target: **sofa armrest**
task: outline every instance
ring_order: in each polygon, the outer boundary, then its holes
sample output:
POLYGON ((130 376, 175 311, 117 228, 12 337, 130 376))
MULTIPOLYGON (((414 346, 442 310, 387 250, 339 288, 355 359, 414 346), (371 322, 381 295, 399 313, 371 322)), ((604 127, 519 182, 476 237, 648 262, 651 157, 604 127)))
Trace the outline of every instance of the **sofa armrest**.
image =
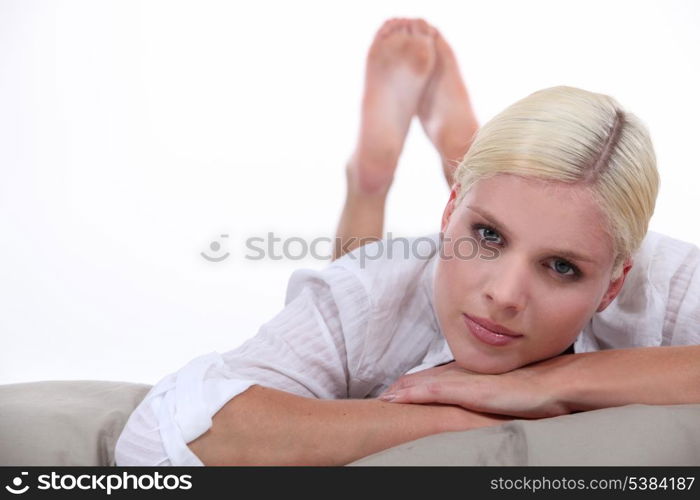
POLYGON ((71 465, 94 466, 113 466, 115 444, 130 414, 146 395, 152 386, 141 384, 105 381, 42 381, 4 385, 0 385, 0 466, 62 466, 71 465))
POLYGON ((426 437, 385 450, 354 462, 350 465, 373 466, 430 465, 549 466, 700 466, 700 404, 684 405, 654 406, 636 404, 537 420, 516 420, 497 426, 466 431, 445 433, 426 437))
MULTIPOLYGON (((429 436, 394 447, 356 461, 352 465, 609 465, 700 465, 700 405, 680 405, 662 406, 631 405, 538 420, 516 420, 499 426, 429 436)), ((0 386, 0 466, 113 466, 116 442, 130 415, 151 389, 150 385, 107 381, 44 381, 0 386)))

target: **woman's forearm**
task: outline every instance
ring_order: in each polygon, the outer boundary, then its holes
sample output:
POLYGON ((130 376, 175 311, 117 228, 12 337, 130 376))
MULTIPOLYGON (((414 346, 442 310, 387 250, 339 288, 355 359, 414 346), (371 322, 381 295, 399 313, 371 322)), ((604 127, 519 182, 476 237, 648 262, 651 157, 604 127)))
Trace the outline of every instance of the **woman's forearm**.
POLYGON ((373 399, 363 400, 319 400, 301 397, 277 390, 256 385, 229 401, 213 418, 213 425, 207 432, 187 445, 206 465, 342 465, 390 447, 431 434, 455 430, 461 430, 501 424, 508 418, 484 415, 453 406, 437 405, 394 405, 373 399))
POLYGON ((560 402, 572 412, 589 410, 637 403, 659 405, 700 403, 700 346, 664 346, 609 350, 560 356, 523 369, 539 371, 560 402))

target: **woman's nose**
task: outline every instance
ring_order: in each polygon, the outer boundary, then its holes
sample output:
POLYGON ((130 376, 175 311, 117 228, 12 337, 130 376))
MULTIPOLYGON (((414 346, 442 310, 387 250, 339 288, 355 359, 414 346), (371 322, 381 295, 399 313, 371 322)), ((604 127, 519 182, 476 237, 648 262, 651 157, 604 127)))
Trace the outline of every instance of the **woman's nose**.
POLYGON ((526 305, 527 297, 527 288, 529 280, 527 268, 523 263, 514 258, 505 259, 502 255, 501 258, 492 262, 493 268, 489 270, 489 276, 485 283, 483 290, 485 298, 495 306, 504 309, 510 309, 514 311, 522 311, 526 305))

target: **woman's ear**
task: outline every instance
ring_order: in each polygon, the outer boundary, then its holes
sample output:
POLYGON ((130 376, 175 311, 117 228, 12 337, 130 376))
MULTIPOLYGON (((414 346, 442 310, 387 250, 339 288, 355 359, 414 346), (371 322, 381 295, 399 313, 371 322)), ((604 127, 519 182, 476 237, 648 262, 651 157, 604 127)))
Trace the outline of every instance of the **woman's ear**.
POLYGON ((609 305, 620 292, 624 283, 626 277, 633 264, 632 258, 628 258, 624 261, 622 274, 616 279, 612 280, 597 309, 596 312, 601 312, 606 309, 609 305))
POLYGON ((460 185, 456 182, 452 187, 448 201, 443 212, 441 224, 441 232, 444 233, 448 224, 452 214, 456 207, 456 202, 457 196, 460 190, 460 185))

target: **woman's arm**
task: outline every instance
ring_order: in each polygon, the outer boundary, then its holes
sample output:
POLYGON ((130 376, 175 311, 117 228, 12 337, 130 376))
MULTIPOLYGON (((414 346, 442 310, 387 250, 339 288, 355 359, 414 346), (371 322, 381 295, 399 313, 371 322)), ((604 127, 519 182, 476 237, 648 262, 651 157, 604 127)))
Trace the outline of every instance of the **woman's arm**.
POLYGON ((484 375, 465 371, 453 363, 402 377, 381 396, 383 400, 395 403, 433 403, 452 404, 476 411, 530 418, 550 417, 573 412, 633 404, 647 404, 662 405, 700 403, 700 345, 686 346, 643 347, 561 355, 499 375, 484 375))
POLYGON ((637 403, 641 404, 662 405, 700 403, 700 345, 684 346, 646 347, 609 350, 561 356, 524 368, 542 374, 546 381, 545 385, 570 412, 590 410, 637 403))
POLYGON ((377 400, 319 400, 301 397, 271 388, 256 385, 231 400, 214 415, 212 428, 187 445, 205 465, 342 465, 390 447, 431 434, 495 425, 506 422, 508 418, 475 413, 458 407, 439 405, 393 405, 377 400))

